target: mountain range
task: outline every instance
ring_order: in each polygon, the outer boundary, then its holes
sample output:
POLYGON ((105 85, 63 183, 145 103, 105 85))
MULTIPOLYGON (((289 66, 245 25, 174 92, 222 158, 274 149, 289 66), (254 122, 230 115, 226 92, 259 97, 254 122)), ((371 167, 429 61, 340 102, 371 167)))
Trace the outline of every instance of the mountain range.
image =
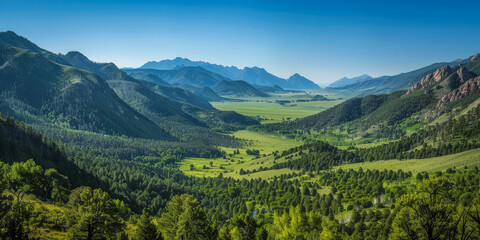
POLYGON ((356 78, 356 82, 344 85, 346 79, 341 79, 333 84, 333 88, 344 92, 353 96, 366 96, 372 94, 382 94, 394 92, 400 90, 404 90, 408 89, 427 75, 434 72, 437 69, 444 66, 455 66, 469 61, 469 59, 460 59, 449 62, 445 62, 435 63, 412 71, 391 76, 383 76, 375 78, 362 77, 356 78), (339 82, 341 86, 337 86, 339 82))
MULTIPOLYGON (((457 113, 462 114, 464 109, 472 109, 479 105, 477 100, 480 96, 480 53, 466 59, 467 60, 436 64, 411 72, 384 79, 385 83, 396 79, 404 81, 399 83, 395 86, 404 86, 406 80, 414 80, 423 74, 423 77, 407 90, 401 90, 386 94, 378 94, 348 99, 342 103, 317 114, 289 122, 261 125, 255 128, 271 131, 289 131, 311 129, 318 131, 329 127, 348 126, 350 133, 357 131, 366 134, 379 134, 403 123, 411 121, 421 124, 433 122, 443 116, 446 120, 457 113)), ((365 84, 371 81, 380 81, 372 79, 362 82, 365 84)))
POLYGON ((338 88, 353 84, 354 84, 366 81, 372 79, 372 77, 366 74, 359 76, 350 78, 344 77, 328 85, 329 88, 338 88))
POLYGON ((152 61, 146 63, 138 69, 174 70, 176 70, 187 67, 199 67, 218 74, 226 78, 233 80, 242 80, 248 83, 265 86, 270 86, 277 85, 286 89, 321 89, 318 85, 302 76, 295 74, 287 79, 280 78, 266 71, 265 69, 257 67, 247 67, 240 69, 234 66, 226 66, 200 61, 192 61, 186 58, 176 57, 178 58, 164 60, 156 62, 152 61))
MULTIPOLYGON (((221 126, 230 129, 258 123, 254 120, 232 112, 223 113, 212 107, 208 101, 187 90, 172 86, 153 75, 143 75, 145 80, 137 80, 118 68, 112 63, 95 63, 79 52, 72 51, 66 54, 55 54, 39 47, 25 38, 9 31, 0 33, 0 92, 2 99, 0 106, 3 113, 10 114, 16 118, 40 126, 61 126, 72 129, 114 135, 123 135, 131 137, 170 140, 180 139, 188 135, 188 130, 205 133, 197 135, 212 138, 215 133, 208 128, 221 126), (222 121, 228 114, 228 123, 222 121)), ((218 79, 225 79, 217 74, 218 79)))
POLYGON ((267 97, 269 95, 258 89, 246 82, 240 80, 234 81, 218 74, 197 66, 198 67, 186 67, 170 70, 142 69, 125 69, 123 70, 132 76, 136 76, 161 85, 165 82, 170 85, 190 90, 190 91, 195 92, 205 99, 214 100, 222 100, 221 95, 225 96, 228 95, 234 97, 267 97), (141 76, 154 76, 157 78, 146 78, 141 76))

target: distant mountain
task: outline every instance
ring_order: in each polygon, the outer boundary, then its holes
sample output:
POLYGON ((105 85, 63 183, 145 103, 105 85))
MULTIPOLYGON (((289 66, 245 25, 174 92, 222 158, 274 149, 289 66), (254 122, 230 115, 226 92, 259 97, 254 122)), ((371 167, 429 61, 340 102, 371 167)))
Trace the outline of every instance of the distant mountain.
POLYGON ((271 86, 276 85, 283 87, 286 87, 287 83, 285 79, 280 78, 266 71, 265 69, 257 67, 245 67, 242 71, 240 75, 238 75, 236 79, 240 79, 252 84, 267 86, 271 86))
POLYGON ((177 70, 166 70, 144 69, 136 69, 132 70, 128 69, 124 70, 130 75, 137 74, 150 75, 154 75, 172 85, 191 90, 198 93, 203 92, 203 94, 210 95, 210 98, 215 98, 217 102, 221 99, 208 92, 208 89, 199 90, 205 87, 208 87, 216 93, 216 95, 228 95, 240 97, 245 96, 258 96, 262 97, 269 96, 251 85, 244 81, 239 80, 237 81, 233 81, 216 73, 207 70, 202 67, 185 67, 177 70))
POLYGON ((270 86, 277 85, 283 88, 294 89, 318 89, 320 87, 311 81, 297 74, 294 75, 286 80, 267 72, 265 69, 257 67, 245 67, 244 69, 240 69, 234 66, 224 66, 201 61, 194 61, 184 58, 177 57, 177 58, 169 60, 164 60, 156 62, 154 61, 148 62, 139 68, 140 69, 174 70, 178 70, 187 67, 201 67, 207 70, 221 75, 232 80, 243 80, 251 84, 266 86, 270 86))
POLYGON ((164 81, 157 76, 152 74, 147 74, 147 75, 140 73, 131 73, 130 76, 138 80, 141 80, 155 83, 162 86, 171 86, 168 82, 164 81))
MULTIPOLYGON (((217 110, 204 98, 182 88, 170 86, 156 75, 139 73, 133 73, 136 79, 119 69, 112 63, 95 63, 79 52, 70 52, 66 54, 54 54, 37 46, 12 32, 0 33, 0 111, 4 114, 32 124, 40 129, 52 131, 74 129, 114 135, 123 135, 131 137, 200 142, 217 145, 232 141, 231 137, 219 133, 216 131, 232 131, 244 128, 248 125, 259 124, 255 119, 232 112, 225 112, 217 110), (15 43, 35 50, 16 48, 15 43)), ((227 78, 200 68, 178 70, 180 78, 186 79, 191 74, 207 80, 212 78, 214 83, 227 78)), ((210 89, 202 89, 202 93, 221 98, 210 89)))
POLYGON ((320 89, 320 87, 316 84, 310 80, 301 75, 297 73, 295 73, 295 74, 288 78, 287 81, 291 87, 289 88, 302 89, 320 89))
POLYGON ((207 70, 201 67, 185 67, 180 69, 174 70, 167 70, 145 69, 136 69, 132 70, 126 69, 125 71, 129 74, 137 73, 141 73, 145 75, 151 74, 156 76, 172 85, 180 86, 184 84, 199 87, 212 86, 221 81, 229 79, 216 73, 207 70))
POLYGON ((277 85, 269 86, 264 86, 252 84, 253 87, 263 92, 267 92, 276 93, 281 92, 285 92, 287 91, 277 85))
MULTIPOLYGON (((448 119, 452 114, 461 113, 463 109, 472 108, 479 105, 478 100, 480 96, 480 54, 478 54, 453 67, 447 64, 436 69, 427 74, 417 83, 412 86, 408 91, 404 90, 398 91, 388 94, 374 95, 358 98, 353 98, 317 114, 289 122, 257 126, 261 129, 267 129, 271 131, 280 131, 288 129, 289 131, 310 129, 319 130, 329 127, 333 127, 347 123, 351 130, 355 128, 364 134, 382 134, 383 129, 387 129, 386 126, 393 126, 405 120, 420 119, 424 122, 431 122, 440 117, 445 115, 444 119, 448 119), (422 120, 429 119, 429 121, 422 120)), ((430 65, 427 69, 418 70, 415 74, 407 73, 407 75, 415 76, 430 69, 430 65)))
POLYGON ((366 74, 356 77, 350 78, 345 77, 336 81, 332 83, 327 87, 331 88, 338 88, 346 86, 352 84, 354 84, 366 81, 372 79, 372 77, 366 74))
MULTIPOLYGON (((52 122, 74 129, 91 131, 117 135, 125 135, 133 137, 164 139, 171 139, 169 134, 149 120, 134 110, 127 104, 121 100, 102 78, 95 74, 72 67, 58 64, 47 59, 43 54, 5 45, 0 45, 0 80, 0 94, 4 97, 2 98, 15 112, 15 117, 25 120, 34 121, 39 123, 52 122)), ((4 33, 0 33, 1 40, 4 33)))
POLYGON ((192 61, 186 58, 177 57, 177 58, 169 60, 169 59, 156 62, 154 61, 148 62, 139 68, 144 69, 170 70, 186 67, 194 67, 199 66, 212 72, 217 73, 225 77, 236 80, 236 77, 240 74, 241 70, 234 66, 227 66, 219 65, 201 61, 192 61))
POLYGON ((218 83, 211 87, 215 92, 219 94, 224 96, 247 97, 268 97, 269 95, 251 86, 251 85, 244 81, 239 80, 233 81, 227 81, 225 80, 218 83))
POLYGON ((190 104, 190 105, 205 109, 214 109, 212 105, 206 100, 197 95, 190 91, 186 90, 182 88, 170 86, 162 86, 152 82, 144 81, 139 81, 144 85, 156 93, 175 101, 182 103, 190 104))
POLYGON ((223 97, 222 97, 215 92, 209 87, 203 87, 201 88, 195 87, 188 85, 182 85, 182 89, 183 88, 192 92, 196 95, 209 102, 222 101, 230 100, 230 99, 223 97))
POLYGON ((420 82, 422 78, 428 74, 433 73, 437 69, 444 66, 453 66, 464 63, 469 60, 467 59, 463 60, 457 60, 450 62, 435 63, 425 67, 412 71, 406 73, 402 73, 394 76, 386 76, 375 78, 357 83, 351 84, 337 89, 341 90, 353 95, 358 96, 365 96, 371 94, 377 94, 390 93, 395 91, 407 89, 411 87, 416 83, 420 82))

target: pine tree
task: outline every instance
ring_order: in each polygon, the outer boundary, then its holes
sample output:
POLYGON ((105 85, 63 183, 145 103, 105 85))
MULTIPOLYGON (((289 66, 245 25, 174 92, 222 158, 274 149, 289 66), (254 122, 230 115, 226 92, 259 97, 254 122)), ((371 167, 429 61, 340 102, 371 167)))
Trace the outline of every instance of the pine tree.
POLYGON ((163 239, 159 231, 158 231, 156 226, 152 223, 152 219, 149 214, 145 211, 143 211, 142 215, 141 215, 139 220, 137 226, 138 227, 135 234, 135 239, 138 240, 163 240, 163 239))

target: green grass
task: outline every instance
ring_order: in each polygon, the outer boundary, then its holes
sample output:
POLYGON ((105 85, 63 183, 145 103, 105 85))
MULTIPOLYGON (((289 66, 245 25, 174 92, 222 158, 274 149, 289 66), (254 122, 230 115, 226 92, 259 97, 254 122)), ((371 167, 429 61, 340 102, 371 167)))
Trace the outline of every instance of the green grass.
MULTIPOLYGON (((179 165, 179 169, 187 175, 201 177, 214 177, 222 173, 226 176, 237 178, 250 178, 246 175, 239 175, 238 171, 243 168, 245 170, 251 170, 258 169, 260 166, 267 167, 273 166, 274 157, 270 154, 278 150, 280 152, 302 144, 301 142, 291 139, 286 139, 278 136, 258 133, 245 130, 235 132, 231 135, 237 138, 243 139, 247 142, 243 148, 239 149, 240 153, 233 155, 233 152, 238 149, 222 147, 220 149, 226 152, 227 156, 226 158, 188 158, 183 160, 179 165), (252 155, 246 155, 246 149, 256 149, 261 151, 259 157, 252 155), (193 171, 190 166, 190 165, 194 165, 193 171), (262 161, 265 165, 261 165, 262 161)), ((283 174, 278 171, 275 172, 278 174, 283 174)))
POLYGON ((230 177, 237 179, 244 179, 248 180, 253 179, 261 179, 269 181, 273 179, 276 175, 277 177, 284 174, 295 173, 293 172, 298 173, 299 171, 298 171, 285 168, 281 169, 275 169, 269 170, 253 173, 242 175, 235 174, 229 175, 225 175, 223 176, 230 177))
POLYGON ((480 149, 475 149, 455 154, 439 157, 423 159, 401 160, 392 160, 368 162, 362 163, 348 164, 335 167, 334 169, 341 168, 345 170, 352 169, 357 170, 360 168, 374 170, 397 170, 401 169, 404 171, 410 171, 414 174, 425 171, 429 172, 436 171, 443 171, 447 169, 456 167, 458 169, 466 167, 471 168, 476 166, 480 166, 480 149))
POLYGON ((344 100, 326 101, 296 102, 297 100, 306 99, 311 99, 313 95, 308 95, 304 93, 291 93, 287 94, 275 95, 268 98, 244 98, 242 102, 232 101, 216 102, 212 102, 212 105, 219 110, 228 111, 233 111, 248 116, 263 118, 262 123, 267 123, 280 122, 284 120, 292 120, 304 117, 318 113, 326 109, 341 103, 344 100), (283 105, 275 102, 277 100, 293 101, 291 103, 287 103, 283 105))

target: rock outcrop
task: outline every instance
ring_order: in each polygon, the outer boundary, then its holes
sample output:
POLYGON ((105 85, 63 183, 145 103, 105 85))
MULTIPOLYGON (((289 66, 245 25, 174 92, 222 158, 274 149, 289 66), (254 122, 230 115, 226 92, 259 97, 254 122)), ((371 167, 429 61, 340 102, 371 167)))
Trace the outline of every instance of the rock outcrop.
POLYGON ((480 76, 473 78, 463 83, 461 86, 442 97, 437 104, 437 109, 442 107, 449 103, 459 100, 479 89, 480 89, 480 76))
POLYGON ((480 57, 480 53, 478 53, 472 57, 471 60, 472 62, 476 60, 480 57))
POLYGON ((424 89, 428 86, 434 85, 440 82, 444 78, 458 70, 461 67, 455 66, 456 67, 451 67, 448 65, 438 69, 433 73, 427 75, 423 78, 422 78, 421 82, 417 83, 409 89, 405 95, 407 95, 419 89, 424 89))

